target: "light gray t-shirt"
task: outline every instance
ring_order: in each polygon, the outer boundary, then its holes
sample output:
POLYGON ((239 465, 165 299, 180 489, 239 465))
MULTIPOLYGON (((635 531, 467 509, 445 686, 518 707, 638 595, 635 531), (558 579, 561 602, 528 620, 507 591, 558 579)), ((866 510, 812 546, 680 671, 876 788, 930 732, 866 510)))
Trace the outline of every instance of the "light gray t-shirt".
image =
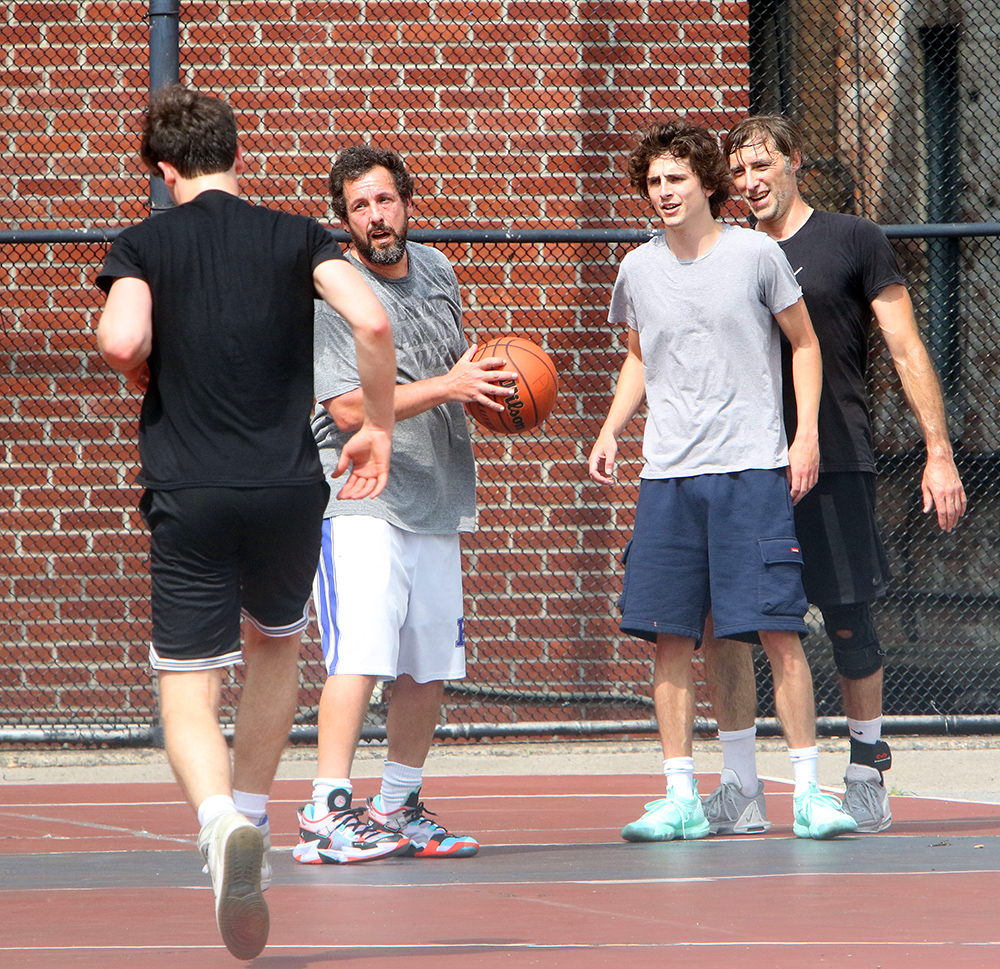
MULTIPOLYGON (((396 423, 388 484, 378 498, 338 501, 335 496, 347 476, 334 480, 325 516, 368 515, 384 519, 409 532, 447 534, 475 529, 476 478, 472 447, 464 407, 452 401, 396 423)), ((468 347, 461 326, 461 300, 455 272, 445 256, 433 248, 408 241, 409 272, 400 280, 383 278, 351 258, 383 306, 393 327, 397 366, 397 385, 446 374, 468 347)), ((314 391, 319 403, 360 387, 353 335, 349 324, 322 301, 316 301, 314 353, 314 391)), ((312 426, 326 475, 331 478, 346 438, 320 403, 315 411, 312 426)))
POLYGON ((734 226, 723 226, 720 238, 710 252, 694 261, 680 261, 670 252, 663 233, 624 256, 613 292, 609 317, 612 324, 626 323, 638 332, 643 359, 647 412, 643 445, 643 478, 669 478, 787 466, 787 449, 782 417, 781 373, 779 328, 772 315, 794 304, 802 294, 780 247, 765 234, 734 226))

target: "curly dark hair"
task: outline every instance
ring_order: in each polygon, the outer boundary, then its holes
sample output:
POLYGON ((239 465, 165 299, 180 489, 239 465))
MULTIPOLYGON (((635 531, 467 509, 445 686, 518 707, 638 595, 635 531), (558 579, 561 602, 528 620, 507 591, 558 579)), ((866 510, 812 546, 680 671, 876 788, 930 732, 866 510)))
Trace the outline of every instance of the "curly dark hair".
POLYGON ((641 197, 648 199, 647 177, 651 162, 662 155, 687 160, 704 187, 712 191, 709 201, 712 218, 718 218, 724 204, 730 196, 731 178, 726 161, 714 136, 706 129, 680 119, 674 119, 649 126, 640 133, 638 142, 628 156, 627 169, 631 185, 641 197))
POLYGON ((159 89, 152 94, 144 119, 139 155, 152 174, 163 177, 157 163, 161 161, 171 164, 183 178, 226 172, 235 164, 237 150, 237 127, 232 109, 224 102, 176 84, 159 89))
POLYGON ((337 217, 343 220, 347 220, 347 211, 344 193, 344 183, 360 178, 376 167, 383 167, 390 172, 400 198, 407 204, 412 200, 414 183, 401 156, 396 152, 365 145, 356 145, 345 148, 336 155, 332 165, 329 180, 332 207, 337 217))
POLYGON ((735 152, 752 145, 765 145, 769 143, 782 155, 789 159, 794 152, 803 152, 804 138, 800 128, 790 119, 783 115, 753 115, 739 122, 723 139, 722 150, 726 160, 735 152))

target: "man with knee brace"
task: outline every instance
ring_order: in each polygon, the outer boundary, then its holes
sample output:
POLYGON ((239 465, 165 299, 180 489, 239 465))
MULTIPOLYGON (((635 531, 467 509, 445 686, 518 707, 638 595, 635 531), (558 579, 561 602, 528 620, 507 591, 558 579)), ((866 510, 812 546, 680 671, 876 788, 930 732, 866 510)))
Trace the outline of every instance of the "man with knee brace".
MULTIPOLYGON (((950 532, 966 509, 966 497, 954 463, 938 379, 914 320, 910 299, 887 238, 874 224, 858 217, 814 211, 800 196, 796 177, 802 161, 803 135, 791 121, 781 116, 755 116, 740 122, 723 141, 735 187, 763 231, 780 244, 799 283, 822 349, 824 382, 819 416, 820 472, 818 484, 795 506, 795 522, 804 562, 803 581, 808 600, 821 609, 832 648, 852 743, 846 777, 845 807, 865 833, 886 830, 892 818, 883 774, 891 765, 890 747, 881 739, 883 654, 871 614, 871 602, 884 595, 889 570, 875 519, 875 460, 866 385, 869 336, 873 318, 887 345, 926 444, 927 460, 922 482, 924 513, 936 510, 939 527, 950 532)), ((751 652, 739 644, 706 636, 704 647, 707 680, 723 746, 724 766, 721 786, 706 798, 705 811, 713 833, 750 833, 769 829, 755 762, 755 695, 751 652)), ((786 370, 785 419, 790 436, 796 427, 794 397, 789 393, 786 370)))

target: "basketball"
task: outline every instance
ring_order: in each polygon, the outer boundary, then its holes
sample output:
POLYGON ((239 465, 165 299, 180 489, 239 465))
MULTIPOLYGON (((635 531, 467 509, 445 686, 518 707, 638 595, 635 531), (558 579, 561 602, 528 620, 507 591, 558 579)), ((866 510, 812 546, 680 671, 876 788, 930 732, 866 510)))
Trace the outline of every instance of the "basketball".
MULTIPOLYGON (((495 411, 475 402, 466 403, 466 410, 481 427, 500 433, 517 434, 531 430, 546 418, 554 406, 558 389, 558 377, 556 369, 549 355, 535 343, 522 337, 507 336, 494 339, 478 347, 471 359, 475 361, 490 357, 501 357, 507 360, 503 370, 516 371, 519 375, 514 384, 515 394, 496 399, 505 405, 502 412, 495 411)), ((499 386, 511 386, 507 380, 499 386)))

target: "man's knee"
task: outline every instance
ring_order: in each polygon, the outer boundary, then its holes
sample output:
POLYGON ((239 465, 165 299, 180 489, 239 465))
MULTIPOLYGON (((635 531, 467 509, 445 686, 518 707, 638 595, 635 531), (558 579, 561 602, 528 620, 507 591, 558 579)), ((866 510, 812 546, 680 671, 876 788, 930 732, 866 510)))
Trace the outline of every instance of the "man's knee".
POLYGON ((827 607, 822 610, 827 634, 832 644, 835 664, 839 674, 846 679, 857 680, 864 679, 877 673, 883 666, 884 655, 874 624, 869 603, 857 603, 827 607))

